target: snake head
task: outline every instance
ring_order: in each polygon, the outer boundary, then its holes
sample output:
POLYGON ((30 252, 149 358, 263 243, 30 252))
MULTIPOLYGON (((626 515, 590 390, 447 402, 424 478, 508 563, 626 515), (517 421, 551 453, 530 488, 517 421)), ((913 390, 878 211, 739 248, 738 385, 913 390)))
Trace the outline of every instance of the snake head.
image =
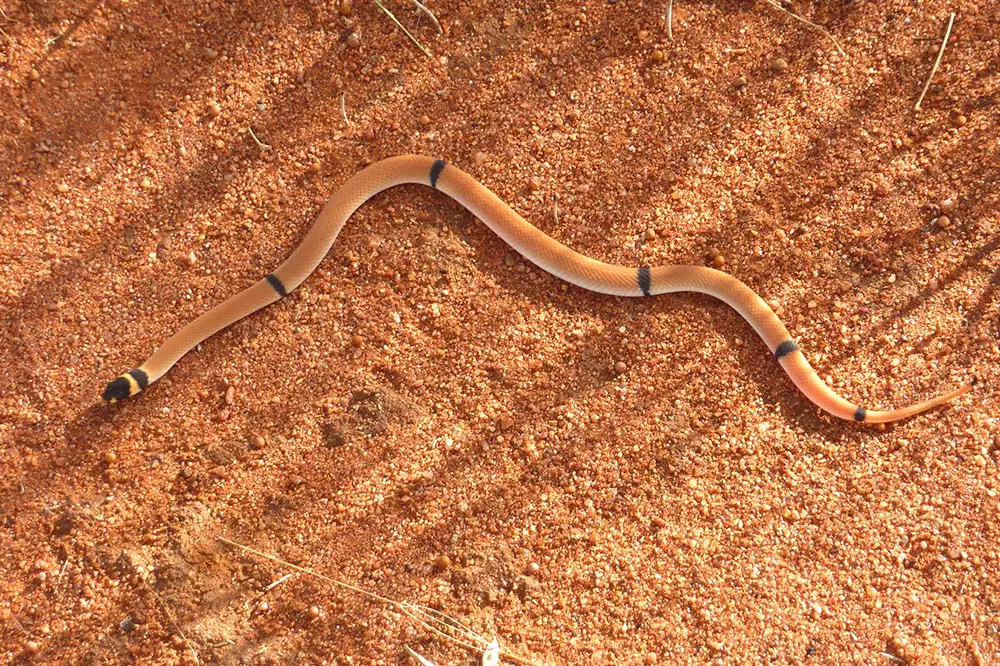
POLYGON ((130 387, 128 382, 123 376, 119 376, 109 383, 106 387, 102 395, 103 400, 109 402, 113 403, 126 398, 130 396, 130 387))
POLYGON ((103 400, 113 403, 135 395, 145 389, 148 384, 148 377, 144 371, 140 369, 135 369, 121 375, 110 382, 106 387, 102 395, 103 400))

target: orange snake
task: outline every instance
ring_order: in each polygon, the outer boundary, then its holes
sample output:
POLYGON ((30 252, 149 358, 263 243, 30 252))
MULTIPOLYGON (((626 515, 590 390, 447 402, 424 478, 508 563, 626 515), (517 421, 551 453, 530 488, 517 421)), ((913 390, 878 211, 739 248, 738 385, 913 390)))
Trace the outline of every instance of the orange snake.
POLYGON ((812 368, 778 317, 760 296, 737 278, 709 267, 686 265, 632 268, 608 264, 577 253, 531 225, 482 184, 462 170, 426 156, 404 155, 384 159, 356 173, 326 204, 304 240, 273 273, 204 314, 175 333, 140 366, 110 381, 102 396, 110 403, 136 394, 163 375, 188 351, 221 329, 274 302, 297 288, 317 267, 354 211, 377 193, 394 186, 409 183, 429 185, 452 197, 487 225, 514 249, 543 269, 575 285, 604 294, 633 297, 685 291, 706 293, 727 303, 752 326, 802 393, 820 408, 842 419, 879 423, 903 419, 948 402, 970 390, 975 380, 953 391, 907 407, 886 411, 866 410, 847 401, 830 389, 812 368))

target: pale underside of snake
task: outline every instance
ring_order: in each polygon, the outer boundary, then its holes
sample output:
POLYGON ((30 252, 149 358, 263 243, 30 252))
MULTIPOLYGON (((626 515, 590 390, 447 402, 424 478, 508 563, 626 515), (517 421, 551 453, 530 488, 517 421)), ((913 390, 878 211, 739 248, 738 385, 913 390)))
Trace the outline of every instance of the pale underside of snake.
POLYGON ((175 333, 140 366, 110 381, 102 396, 111 403, 137 394, 166 373, 187 352, 218 331, 287 295, 299 286, 321 262, 349 217, 372 196, 393 186, 408 183, 430 185, 456 200, 523 256, 546 271, 577 286, 607 295, 638 297, 674 292, 699 292, 718 298, 737 311, 755 330, 793 382, 808 399, 827 412, 842 419, 879 423, 903 419, 943 404, 971 390, 975 380, 955 390, 909 406, 886 411, 866 410, 839 396, 818 376, 773 310, 751 288, 729 274, 704 266, 680 265, 635 268, 608 264, 575 252, 531 225, 486 187, 460 169, 426 156, 402 155, 380 160, 357 173, 325 204, 312 228, 286 261, 266 277, 207 312, 175 333))

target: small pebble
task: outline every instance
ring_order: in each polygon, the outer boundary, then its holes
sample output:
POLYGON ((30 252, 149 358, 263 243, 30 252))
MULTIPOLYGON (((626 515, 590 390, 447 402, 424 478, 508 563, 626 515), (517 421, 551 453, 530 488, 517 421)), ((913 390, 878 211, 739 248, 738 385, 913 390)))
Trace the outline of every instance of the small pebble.
POLYGON ((745 88, 748 82, 745 76, 740 76, 735 80, 734 85, 737 89, 745 88))
POLYGON ((648 240, 653 240, 657 238, 656 233, 654 229, 648 229, 645 233, 645 239, 648 240))
POLYGON ((218 117, 221 113, 222 108, 218 101, 214 100, 210 100, 207 104, 207 110, 209 114, 213 117, 218 117))
POLYGON ((717 254, 712 260, 713 266, 716 268, 722 268, 725 263, 725 258, 721 254, 717 254))
POLYGON ((645 659, 645 664, 655 664, 658 659, 658 653, 650 651, 646 654, 645 659))
POLYGON ((318 173, 322 166, 320 161, 316 159, 312 160, 307 168, 307 172, 313 174, 318 173))
POLYGON ((419 117, 418 121, 421 127, 427 127, 431 124, 431 120, 428 115, 423 115, 419 117))
POLYGON ((57 190, 61 193, 67 193, 70 189, 67 183, 59 183, 57 186, 57 190))
POLYGON ((194 251, 190 251, 184 259, 185 263, 189 266, 194 266, 197 261, 197 257, 194 251))
POLYGON ((115 451, 111 450, 107 450, 102 454, 102 459, 106 464, 111 465, 117 461, 117 455, 115 451))
POLYGON ((645 40, 649 37, 649 33, 648 30, 643 29, 638 32, 638 36, 639 40, 645 40))
POLYGON ((526 570, 526 574, 534 576, 538 574, 540 570, 540 565, 536 562, 532 562, 527 565, 526 570))
POLYGON ((235 387, 231 385, 226 389, 224 398, 227 405, 231 405, 234 403, 235 395, 235 387))
POLYGON ((318 606, 312 605, 314 606, 310 606, 307 612, 307 616, 311 619, 317 619, 320 615, 320 610, 318 606))
POLYGON ((345 16, 349 16, 351 14, 353 5, 351 0, 341 0, 339 7, 339 11, 341 15, 345 16))
POLYGON ((450 557, 444 554, 443 554, 436 557, 434 561, 434 565, 437 570, 442 571, 446 570, 450 568, 452 563, 450 557))
POLYGON ((657 49, 651 53, 651 58, 654 63, 660 63, 664 61, 665 57, 664 53, 661 50, 657 49))
POLYGON ((952 223, 949 217, 945 215, 941 215, 937 220, 937 224, 940 228, 945 229, 949 228, 952 223))
POLYGON ((348 37, 346 43, 351 48, 358 48, 360 45, 360 36, 356 33, 351 33, 348 37))
POLYGON ((152 187, 152 183, 150 179, 147 177, 145 177, 141 180, 140 184, 143 189, 149 189, 152 187))
POLYGON ((956 204, 954 200, 949 198, 942 200, 939 204, 939 208, 943 214, 949 214, 953 213, 956 208, 956 204))
POLYGON ((356 348, 360 348, 363 342, 363 338, 359 335, 353 334, 350 339, 351 345, 356 348))
POLYGON ((954 117, 953 122, 955 126, 959 127, 964 126, 967 122, 967 117, 961 114, 954 117))
POLYGON ((29 73, 29 78, 33 81, 37 81, 40 79, 40 75, 38 71, 34 68, 32 68, 29 73))
POLYGON ((541 180, 537 177, 534 176, 529 179, 528 186, 531 191, 538 191, 541 187, 541 180))
POLYGON ((783 58, 778 57, 771 61, 770 65, 770 69, 774 72, 780 73, 785 71, 788 67, 787 61, 783 58))
POLYGON ((251 449, 255 450, 259 450, 264 448, 266 444, 265 438, 259 434, 255 433, 251 436, 249 444, 251 449))
POLYGON ((205 57, 209 60, 215 60, 218 56, 218 51, 213 48, 209 47, 204 50, 205 57))
POLYGON ((36 641, 30 640, 25 643, 25 651, 30 654, 33 654, 38 652, 40 648, 40 644, 36 641))
POLYGON ((257 604, 257 611, 263 613, 269 611, 269 605, 267 601, 263 600, 257 604))
POLYGON ((888 195, 890 191, 889 185, 885 181, 880 181, 876 186, 875 190, 875 194, 880 197, 884 197, 888 195))
POLYGON ((614 365, 615 372, 619 374, 626 372, 627 368, 626 364, 622 361, 617 361, 614 365))

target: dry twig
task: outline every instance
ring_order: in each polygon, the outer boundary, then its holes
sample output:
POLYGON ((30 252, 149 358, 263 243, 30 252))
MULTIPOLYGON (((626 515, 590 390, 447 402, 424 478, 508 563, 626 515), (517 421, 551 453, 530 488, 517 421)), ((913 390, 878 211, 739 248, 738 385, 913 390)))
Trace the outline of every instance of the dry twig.
POLYGON ((787 14, 795 19, 812 27, 822 32, 829 40, 833 42, 837 49, 844 58, 848 57, 847 53, 833 35, 823 27, 804 18, 787 9, 776 0, 766 0, 767 4, 787 14))
POLYGON ((946 31, 935 61, 929 76, 919 97, 913 109, 917 111, 921 110, 921 104, 929 88, 931 81, 939 66, 942 59, 944 50, 949 39, 956 14, 953 12, 950 16, 946 31))
POLYGON ((374 0, 375 4, 403 31, 406 35, 427 57, 431 57, 432 55, 399 21, 379 0, 374 0))

